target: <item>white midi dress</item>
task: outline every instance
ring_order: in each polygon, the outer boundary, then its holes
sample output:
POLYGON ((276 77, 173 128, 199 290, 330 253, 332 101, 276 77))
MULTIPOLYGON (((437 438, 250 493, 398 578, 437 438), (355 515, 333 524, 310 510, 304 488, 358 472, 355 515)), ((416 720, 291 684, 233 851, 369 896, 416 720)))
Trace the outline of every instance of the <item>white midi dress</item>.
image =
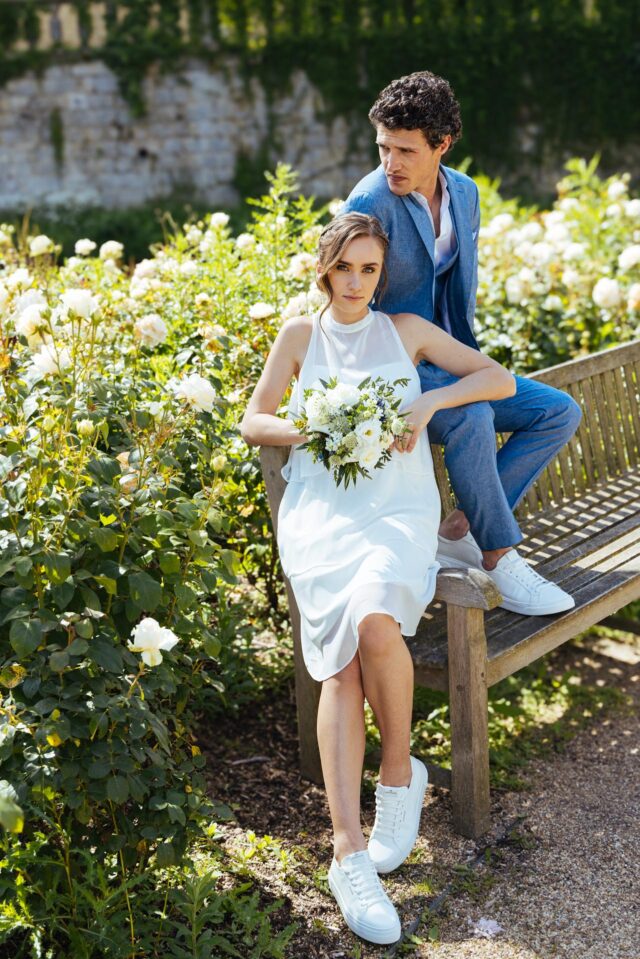
MULTIPOLYGON (((278 513, 278 546, 283 569, 290 582, 300 612, 302 653, 309 673, 316 680, 327 679, 348 665, 358 650, 358 624, 370 613, 385 613, 397 620, 404 636, 414 636, 421 616, 434 595, 438 564, 435 559, 440 511, 440 502, 426 429, 411 453, 394 452, 386 466, 371 471, 371 479, 358 477, 355 485, 337 487, 331 472, 299 446, 293 446, 282 476, 288 481, 278 513)), ((371 309, 363 319, 349 325, 338 322, 328 313, 315 317, 309 346, 289 405, 289 415, 294 418, 303 404, 304 390, 336 375, 341 382, 357 385, 369 375, 392 382, 405 377, 408 385, 394 388, 406 404, 422 395, 418 374, 389 316, 371 309)))

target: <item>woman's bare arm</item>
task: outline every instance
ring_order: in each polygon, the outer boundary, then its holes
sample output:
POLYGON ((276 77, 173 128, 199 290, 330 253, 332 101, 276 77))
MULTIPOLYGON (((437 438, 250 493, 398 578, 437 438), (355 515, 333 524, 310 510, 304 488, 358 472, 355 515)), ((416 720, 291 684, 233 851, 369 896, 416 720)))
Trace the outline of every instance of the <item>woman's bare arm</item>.
POLYGON ((305 317, 298 317, 285 323, 278 333, 265 364, 264 369, 250 399, 241 424, 241 434, 248 445, 263 445, 284 446, 302 443, 307 439, 297 431, 290 420, 275 415, 292 379, 300 370, 311 337, 312 319, 305 317))

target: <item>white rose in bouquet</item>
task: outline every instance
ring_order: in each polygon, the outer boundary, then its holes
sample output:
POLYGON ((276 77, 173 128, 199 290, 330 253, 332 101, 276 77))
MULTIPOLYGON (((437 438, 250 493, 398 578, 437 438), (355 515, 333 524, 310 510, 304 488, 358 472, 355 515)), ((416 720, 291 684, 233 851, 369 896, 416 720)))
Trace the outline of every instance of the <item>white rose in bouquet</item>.
POLYGON ((312 431, 321 431, 325 432, 330 418, 330 407, 325 396, 319 393, 312 393, 306 402, 305 407, 308 428, 312 431))
POLYGON ((357 404, 361 397, 360 390, 356 387, 349 384, 339 383, 333 388, 326 391, 326 399, 330 407, 337 410, 341 407, 345 407, 349 408, 357 404))

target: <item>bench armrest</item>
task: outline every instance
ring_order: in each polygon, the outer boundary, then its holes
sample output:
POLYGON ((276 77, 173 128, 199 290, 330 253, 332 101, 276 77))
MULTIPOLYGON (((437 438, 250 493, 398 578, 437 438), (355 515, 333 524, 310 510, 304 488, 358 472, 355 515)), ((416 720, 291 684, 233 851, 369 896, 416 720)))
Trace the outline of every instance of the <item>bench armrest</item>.
POLYGON ((502 597, 490 577, 481 570, 473 568, 461 569, 448 568, 440 571, 437 577, 435 599, 450 605, 491 610, 500 604, 502 597))

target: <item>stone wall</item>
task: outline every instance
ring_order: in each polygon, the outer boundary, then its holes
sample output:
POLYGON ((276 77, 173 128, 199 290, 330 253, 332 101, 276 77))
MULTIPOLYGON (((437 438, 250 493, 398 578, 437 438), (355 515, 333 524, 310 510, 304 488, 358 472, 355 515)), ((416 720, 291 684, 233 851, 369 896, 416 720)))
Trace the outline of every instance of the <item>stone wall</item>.
MULTIPOLYGON (((134 117, 119 91, 116 76, 99 60, 52 65, 39 76, 30 73, 5 85, 0 97, 0 209, 15 211, 67 205, 129 208, 179 192, 217 208, 232 206, 240 200, 235 184, 239 165, 273 168, 278 160, 288 161, 299 173, 303 192, 325 199, 346 196, 353 184, 372 167, 373 132, 365 116, 348 120, 340 115, 326 121, 327 105, 302 71, 293 73, 288 93, 268 99, 258 80, 246 82, 233 59, 227 58, 214 69, 199 61, 188 61, 179 73, 164 74, 152 69, 145 82, 144 93, 149 112, 143 117, 134 117)), ((565 144, 562 150, 541 142, 541 131, 525 121, 517 134, 520 161, 483 172, 502 177, 504 192, 528 196, 551 194, 569 156, 593 154, 593 147, 582 149, 575 144, 565 144)), ((640 146, 627 143, 605 154, 601 172, 640 171, 640 146)), ((454 165, 465 157, 460 146, 453 157, 454 165)))
POLYGON ((116 76, 100 61, 50 66, 40 78, 32 73, 8 83, 0 96, 0 209, 62 205, 126 207, 164 196, 181 188, 218 207, 239 201, 233 185, 240 156, 255 158, 267 141, 270 166, 282 158, 299 170, 303 191, 323 197, 342 196, 371 164, 372 132, 365 118, 355 132, 342 116, 326 123, 317 120, 325 105, 302 72, 292 75, 289 93, 268 103, 258 82, 246 84, 231 61, 214 71, 198 61, 189 62, 180 73, 168 75, 152 71, 145 82, 146 117, 134 117, 119 92, 116 76))

